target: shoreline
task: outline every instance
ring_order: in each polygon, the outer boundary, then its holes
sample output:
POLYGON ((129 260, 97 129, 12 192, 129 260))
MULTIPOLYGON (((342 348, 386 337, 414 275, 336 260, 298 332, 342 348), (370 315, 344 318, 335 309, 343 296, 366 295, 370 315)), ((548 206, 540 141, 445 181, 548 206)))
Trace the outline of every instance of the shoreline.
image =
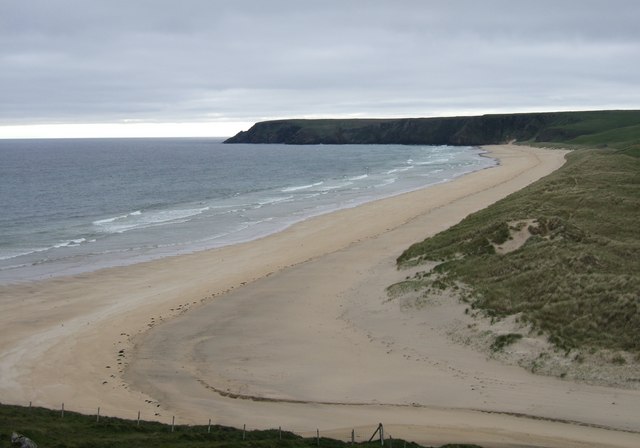
MULTIPOLYGON (((331 199, 316 201, 316 195, 322 198, 324 194, 309 190, 314 198, 301 200, 295 197, 295 191, 304 190, 315 185, 294 186, 285 188, 268 188, 262 192, 263 198, 238 196, 238 205, 223 204, 229 199, 222 199, 222 205, 213 203, 206 199, 187 204, 196 211, 194 223, 201 215, 206 216, 212 210, 223 209, 232 215, 261 208, 265 204, 292 203, 291 207, 260 216, 248 215, 234 227, 226 227, 228 223, 219 220, 220 216, 207 216, 199 227, 209 229, 207 234, 200 232, 196 238, 172 238, 172 234, 179 234, 186 229, 169 230, 173 226, 167 226, 164 235, 167 239, 160 239, 154 244, 142 237, 141 245, 131 240, 132 247, 125 248, 102 230, 84 230, 74 235, 68 235, 65 241, 43 243, 40 249, 27 250, 16 258, 0 258, 0 286, 7 286, 86 274, 109 268, 124 267, 171 257, 191 254, 254 241, 283 231, 295 224, 323 215, 415 191, 452 180, 469 173, 468 169, 481 170, 498 161, 486 155, 484 150, 476 146, 458 148, 462 153, 473 154, 477 166, 453 171, 437 170, 425 181, 408 180, 394 176, 392 184, 400 185, 391 191, 377 190, 380 185, 359 186, 350 192, 346 191, 331 199), (440 178, 439 171, 448 171, 447 178, 440 178), (362 192, 354 195, 355 189, 362 192)), ((84 223, 74 223, 81 227, 89 222, 97 229, 102 229, 104 223, 110 223, 136 215, 143 216, 152 215, 154 210, 143 207, 130 207, 103 216, 84 219, 84 223)), ((362 177, 377 176, 376 172, 369 173, 368 168, 365 176, 346 177, 341 181, 351 185, 362 177)), ((335 182, 337 179, 324 178, 320 184, 335 182)), ((335 189, 330 184, 328 190, 318 189, 329 193, 335 189)))
MULTIPOLYGON (((470 411, 464 398, 446 409, 431 400, 426 408, 387 408, 375 402, 399 402, 392 389, 357 411, 329 405, 327 409, 293 403, 248 403, 202 396, 202 385, 192 382, 193 377, 212 379, 226 389, 237 387, 258 391, 261 396, 313 398, 332 390, 337 396, 360 385, 339 381, 350 376, 330 378, 334 383, 310 385, 304 379, 309 369, 319 369, 312 380, 321 382, 324 371, 317 366, 302 366, 300 374, 283 389, 274 380, 281 371, 257 371, 253 379, 238 374, 237 353, 275 335, 272 345, 285 352, 273 365, 296 368, 290 357, 308 351, 311 346, 289 347, 292 334, 274 334, 262 321, 251 327, 253 334, 227 334, 233 337, 213 339, 228 346, 213 346, 212 353, 230 356, 219 362, 229 368, 223 372, 207 372, 207 360, 191 359, 177 370, 171 353, 190 347, 172 329, 183 331, 194 327, 187 318, 204 314, 206 322, 216 317, 255 318, 260 304, 268 312, 299 318, 304 331, 318 331, 306 342, 320 340, 326 352, 324 358, 339 362, 327 367, 339 371, 344 361, 331 358, 346 341, 361 344, 363 355, 379 353, 379 342, 368 340, 358 331, 372 322, 357 322, 361 295, 344 295, 349 288, 356 289, 389 270, 389 262, 410 244, 451 226, 468 215, 525 186, 562 166, 565 152, 506 145, 488 148, 502 162, 495 167, 475 172, 443 184, 315 217, 264 238, 222 248, 41 282, 0 287, 2 302, 0 353, 0 396, 3 402, 36 404, 54 408, 64 401, 69 409, 90 413, 99 406, 105 413, 127 417, 140 410, 146 419, 166 419, 171 412, 183 421, 206 420, 205 414, 224 424, 241 425, 243 420, 255 427, 272 426, 276 420, 284 427, 302 432, 318 425, 328 431, 350 424, 361 427, 382 419, 403 429, 400 434, 416 435, 415 440, 427 441, 423 419, 432 418, 444 436, 460 433, 462 423, 470 438, 492 427, 491 435, 477 436, 475 442, 497 440, 499 431, 510 432, 515 439, 533 430, 531 437, 562 438, 568 426, 576 440, 606 440, 614 433, 617 446, 631 446, 639 440, 636 434, 533 420, 480 414, 492 410, 470 411), (301 315, 259 299, 264 292, 292 285, 305 297, 317 274, 336 281, 329 289, 320 291, 327 302, 306 302, 301 315), (144 384, 145 362, 167 383, 144 384), (154 337, 166 353, 144 352, 154 337), (344 304, 344 319, 336 321, 334 311, 344 304), (212 305, 222 313, 212 316, 204 312, 212 305), (335 330, 338 323, 342 333, 328 333, 322 326, 335 330), (371 265, 358 264, 363 258, 371 260, 371 265)), ((375 379, 377 358, 360 358, 375 379)), ((440 370, 437 379, 446 383, 451 374, 440 370)), ((351 400, 366 395, 366 383, 361 391, 354 391, 351 400)), ((638 406, 635 394, 626 406, 638 406)), ((579 387, 567 381, 565 388, 579 387)))

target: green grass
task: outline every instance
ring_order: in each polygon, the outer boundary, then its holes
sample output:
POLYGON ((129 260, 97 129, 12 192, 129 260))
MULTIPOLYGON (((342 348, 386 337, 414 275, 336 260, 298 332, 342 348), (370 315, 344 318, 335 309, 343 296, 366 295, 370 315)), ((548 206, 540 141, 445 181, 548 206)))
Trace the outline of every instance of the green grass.
POLYGON ((491 351, 500 351, 509 345, 513 344, 524 337, 520 334, 516 333, 509 333, 507 334, 498 335, 490 347, 491 351))
POLYGON ((454 227, 407 249, 398 259, 399 265, 414 265, 430 260, 443 261, 436 269, 442 278, 450 284, 460 280, 472 289, 471 306, 494 318, 522 313, 522 319, 548 335, 550 341, 564 349, 586 347, 640 352, 640 197, 640 160, 628 151, 609 148, 574 151, 564 167, 549 176, 481 211, 470 216, 454 227), (510 222, 534 218, 540 223, 538 232, 520 249, 504 255, 497 254, 492 244, 504 239, 504 227, 510 222))
MULTIPOLYGON (((263 448, 288 447, 292 448, 305 447, 318 447, 317 438, 303 438, 290 432, 282 431, 280 438, 279 430, 247 431, 243 441, 243 430, 213 425, 209 434, 206 426, 176 426, 172 433, 171 426, 155 422, 141 421, 139 427, 135 421, 104 417, 97 422, 95 417, 66 411, 62 419, 60 411, 7 405, 0 405, 0 447, 9 446, 11 433, 15 431, 32 439, 42 448, 125 448, 146 447, 169 448, 232 447, 263 448)), ((327 448, 341 448, 351 445, 338 440, 320 437, 319 446, 327 448)), ((399 448, 419 448, 418 444, 401 440, 393 440, 392 445, 399 448)), ((379 440, 369 443, 356 443, 357 447, 376 448, 380 446, 379 440)), ((448 445, 447 447, 472 448, 476 445, 448 445)), ((386 441, 385 446, 389 447, 390 443, 386 441)))
POLYGON ((546 129, 529 143, 544 146, 549 143, 553 143, 557 146, 568 148, 601 147, 608 147, 633 156, 640 156, 640 117, 637 111, 598 111, 592 112, 573 113, 561 118, 552 126, 546 129))

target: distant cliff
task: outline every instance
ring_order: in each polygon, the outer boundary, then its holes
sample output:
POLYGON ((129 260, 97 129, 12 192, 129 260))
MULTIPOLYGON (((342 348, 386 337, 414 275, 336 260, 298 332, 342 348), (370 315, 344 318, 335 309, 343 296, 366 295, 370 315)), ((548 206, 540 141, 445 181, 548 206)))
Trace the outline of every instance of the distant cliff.
POLYGON ((228 139, 224 143, 273 143, 296 144, 394 144, 463 145, 499 144, 511 141, 563 142, 624 127, 640 127, 640 111, 591 111, 587 112, 568 112, 501 114, 465 117, 387 119, 330 119, 308 120, 299 119, 268 121, 257 123, 248 130, 228 139))

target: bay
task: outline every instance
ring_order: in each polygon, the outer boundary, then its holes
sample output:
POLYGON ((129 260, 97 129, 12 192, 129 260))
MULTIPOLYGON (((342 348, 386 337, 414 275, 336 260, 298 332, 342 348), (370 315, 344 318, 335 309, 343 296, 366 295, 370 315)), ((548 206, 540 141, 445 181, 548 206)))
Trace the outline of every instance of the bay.
POLYGON ((167 139, 96 139, 0 140, 0 283, 39 279, 88 271, 228 245, 259 238, 311 217, 451 180, 461 175, 495 165, 495 160, 482 156, 482 149, 467 147, 384 145, 228 145, 217 139, 187 138, 167 139))

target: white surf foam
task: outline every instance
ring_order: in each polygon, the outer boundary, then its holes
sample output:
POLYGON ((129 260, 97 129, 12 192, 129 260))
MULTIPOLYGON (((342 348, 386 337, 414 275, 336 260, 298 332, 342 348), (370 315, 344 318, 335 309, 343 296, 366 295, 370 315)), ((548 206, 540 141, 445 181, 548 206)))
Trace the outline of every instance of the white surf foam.
POLYGON ((405 172, 409 170, 414 168, 414 166, 410 166, 406 167, 400 168, 395 168, 390 170, 385 173, 387 174, 391 174, 401 172, 405 172))
POLYGON ((425 166, 432 165, 444 164, 449 163, 451 159, 449 158, 436 158, 436 159, 425 161, 420 162, 416 162, 415 165, 425 166))
POLYGON ((353 182, 348 182, 344 183, 332 185, 330 185, 317 189, 321 191, 325 192, 342 188, 352 185, 353 185, 353 182))
POLYGON ((142 214, 143 213, 139 210, 127 214, 118 216, 104 219, 95 221, 92 224, 99 226, 102 225, 125 219, 131 216, 138 216, 142 214))
POLYGON ((296 191, 309 189, 323 184, 324 182, 320 181, 322 182, 318 182, 311 184, 299 186, 288 187, 281 190, 281 192, 292 192, 296 191))
POLYGON ((65 241, 57 244, 53 246, 53 248, 74 247, 79 245, 87 241, 85 238, 81 238, 77 239, 74 239, 65 241))
POLYGON ((375 188, 379 188, 387 186, 392 184, 396 182, 397 180, 397 178, 393 178, 389 179, 386 179, 384 180, 379 184, 374 185, 375 188))
POLYGON ((0 260, 7 260, 36 253, 45 251, 50 248, 34 248, 32 249, 14 249, 16 250, 8 249, 4 249, 0 254, 0 260))
POLYGON ((151 211, 136 211, 128 214, 106 219, 95 221, 92 223, 105 233, 122 233, 127 231, 152 227, 174 223, 186 222, 191 218, 200 214, 210 209, 209 207, 204 207, 193 209, 179 209, 151 211))
POLYGON ((253 208, 259 208, 263 206, 268 205, 284 202, 288 202, 294 198, 293 196, 289 196, 283 197, 279 196, 281 197, 271 197, 258 201, 258 206, 253 208))

